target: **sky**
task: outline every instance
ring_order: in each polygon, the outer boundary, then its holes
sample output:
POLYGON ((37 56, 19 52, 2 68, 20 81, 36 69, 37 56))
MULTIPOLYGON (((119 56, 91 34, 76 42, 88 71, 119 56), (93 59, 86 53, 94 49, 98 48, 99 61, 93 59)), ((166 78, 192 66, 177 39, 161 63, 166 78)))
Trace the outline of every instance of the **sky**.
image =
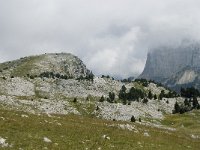
POLYGON ((184 39, 200 40, 200 0, 0 0, 0 62, 17 59, 21 57, 45 53, 50 53, 65 52, 74 54, 84 61, 87 67, 97 75, 103 74, 125 78, 132 76, 137 76, 143 71, 145 64, 148 51, 162 45, 171 45, 179 43, 184 39))

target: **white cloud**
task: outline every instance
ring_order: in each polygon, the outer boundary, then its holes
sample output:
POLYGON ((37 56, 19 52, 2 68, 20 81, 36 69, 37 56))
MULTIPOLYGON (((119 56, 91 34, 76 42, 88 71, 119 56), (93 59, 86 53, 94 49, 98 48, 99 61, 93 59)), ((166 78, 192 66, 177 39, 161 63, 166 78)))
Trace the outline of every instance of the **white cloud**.
POLYGON ((35 0, 31 1, 23 0, 0 0, 0 61, 15 59, 22 56, 50 52, 70 52, 78 56, 83 59, 87 66, 97 74, 108 74, 125 77, 129 76, 138 75, 143 69, 148 49, 159 45, 180 43, 181 40, 186 38, 200 40, 200 1, 194 0, 135 0, 72 0, 35 0))

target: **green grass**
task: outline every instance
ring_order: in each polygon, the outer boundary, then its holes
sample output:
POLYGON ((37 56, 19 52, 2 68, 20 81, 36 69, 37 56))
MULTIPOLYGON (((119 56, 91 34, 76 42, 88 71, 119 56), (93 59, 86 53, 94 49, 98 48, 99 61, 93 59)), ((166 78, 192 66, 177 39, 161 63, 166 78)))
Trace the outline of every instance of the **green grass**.
POLYGON ((32 56, 27 58, 26 58, 14 69, 11 73, 11 75, 16 76, 26 76, 29 71, 37 67, 33 64, 41 60, 43 56, 32 56))
MULTIPOLYGON (((103 150, 131 150, 135 149, 148 150, 155 149, 164 150, 175 149, 173 150, 194 149, 199 149, 200 140, 190 138, 180 131, 169 131, 161 129, 140 125, 136 123, 128 123, 134 125, 138 129, 139 133, 131 131, 119 129, 116 127, 108 127, 108 125, 114 125, 127 123, 127 122, 108 121, 84 116, 68 115, 56 115, 49 117, 46 115, 39 115, 41 116, 26 113, 18 111, 11 111, 0 108, 0 116, 6 119, 0 118, 0 137, 7 138, 6 142, 13 144, 13 148, 6 148, 9 149, 17 149, 22 148, 28 150, 36 149, 38 150, 46 148, 56 150, 78 149, 83 150, 87 148, 93 150, 100 148, 103 150), (53 143, 46 143, 42 140, 45 137, 49 138, 53 143), (110 141, 101 137, 104 135, 110 136, 110 141), (145 137, 143 132, 148 132, 151 137, 145 137), (21 117, 22 114, 28 115, 30 117, 26 118, 21 117)), ((165 123, 171 124, 166 119, 165 123)), ((195 126, 191 128, 194 130, 195 126)))
POLYGON ((10 75, 11 76, 15 76, 13 77, 19 76, 17 77, 26 76, 29 72, 30 74, 30 70, 35 69, 33 68, 37 69, 35 65, 33 64, 41 60, 44 56, 42 55, 40 56, 32 56, 21 59, 16 60, 8 62, 2 63, 0 65, 0 70, 4 72, 1 72, 4 74, 5 71, 10 70, 10 75), (13 69, 11 70, 9 69, 13 69))
POLYGON ((95 105, 95 97, 90 96, 89 95, 87 99, 81 98, 77 98, 77 101, 75 102, 73 102, 74 98, 68 99, 68 100, 72 106, 73 107, 77 109, 79 113, 80 111, 81 115, 88 117, 94 117, 95 115, 93 113, 96 108, 95 105))
POLYGON ((144 86, 142 84, 137 82, 133 82, 133 86, 138 89, 142 90, 143 92, 147 92, 144 88, 144 86))
POLYGON ((167 115, 163 121, 162 120, 162 124, 166 125, 170 127, 176 128, 182 133, 188 135, 195 134, 193 135, 198 135, 200 138, 200 111, 194 110, 192 112, 181 114, 167 115))

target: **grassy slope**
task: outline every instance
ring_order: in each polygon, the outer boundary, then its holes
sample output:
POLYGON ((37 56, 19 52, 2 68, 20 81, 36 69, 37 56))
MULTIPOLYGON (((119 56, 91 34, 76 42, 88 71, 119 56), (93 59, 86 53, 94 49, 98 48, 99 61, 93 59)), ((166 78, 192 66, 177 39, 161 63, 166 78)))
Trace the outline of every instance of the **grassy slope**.
POLYGON ((2 63, 0 65, 0 70, 2 70, 6 71, 12 68, 11 75, 16 76, 26 76, 28 72, 29 74, 31 69, 35 68, 37 67, 33 64, 41 60, 44 56, 45 55, 41 55, 39 56, 33 56, 27 57, 20 59, 8 62, 2 63))
POLYGON ((191 134, 196 135, 200 137, 200 111, 194 110, 190 113, 187 113, 180 115, 181 114, 169 115, 166 116, 165 120, 162 121, 162 124, 169 126, 169 127, 178 128, 180 133, 184 134, 185 135, 191 135, 189 136, 193 135, 191 134))
MULTIPOLYGON (((17 149, 21 148, 26 149, 43 149, 46 147, 49 149, 59 149, 63 150, 70 149, 98 149, 99 147, 104 150, 105 149, 124 150, 141 149, 177 149, 188 149, 188 147, 191 149, 199 149, 200 140, 190 138, 186 133, 181 130, 175 131, 169 131, 145 126, 137 124, 131 123, 129 124, 135 125, 139 132, 140 133, 136 133, 132 131, 119 129, 116 127, 108 127, 108 125, 118 124, 123 122, 115 122, 80 116, 70 115, 64 116, 58 115, 51 117, 46 116, 48 115, 33 115, 22 112, 11 111, 0 109, 0 137, 7 138, 7 142, 14 145, 11 149, 17 149), (45 136, 52 140, 52 143, 46 143, 42 140, 45 136), (104 135, 107 135, 112 139, 108 140, 101 137, 104 135), (145 131, 149 133, 151 137, 146 137, 143 135, 145 131), (23 114, 30 116, 28 118, 20 116, 23 114), (5 118, 4 121, 1 117, 5 118)), ((199 130, 195 132, 198 132, 199 134, 200 128, 193 127, 192 130, 199 130)), ((166 118, 165 124, 169 123, 168 118, 166 118)), ((180 117, 180 119, 186 119, 184 118, 180 117)), ((187 130, 191 130, 188 127, 187 130)), ((200 113, 196 113, 199 115, 200 113)))

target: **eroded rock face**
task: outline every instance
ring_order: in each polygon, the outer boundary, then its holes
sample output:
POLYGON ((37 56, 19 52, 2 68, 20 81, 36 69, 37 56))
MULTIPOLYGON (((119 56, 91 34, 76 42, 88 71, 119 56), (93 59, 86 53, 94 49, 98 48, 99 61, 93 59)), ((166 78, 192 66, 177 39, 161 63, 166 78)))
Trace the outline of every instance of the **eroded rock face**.
POLYGON ((198 77, 199 77, 200 59, 200 44, 194 43, 189 43, 191 44, 187 44, 176 47, 161 47, 156 49, 149 52, 148 55, 144 71, 142 73, 139 77, 140 78, 144 78, 154 80, 158 82, 160 82, 168 86, 174 86, 184 84, 189 84, 195 82, 198 77))

